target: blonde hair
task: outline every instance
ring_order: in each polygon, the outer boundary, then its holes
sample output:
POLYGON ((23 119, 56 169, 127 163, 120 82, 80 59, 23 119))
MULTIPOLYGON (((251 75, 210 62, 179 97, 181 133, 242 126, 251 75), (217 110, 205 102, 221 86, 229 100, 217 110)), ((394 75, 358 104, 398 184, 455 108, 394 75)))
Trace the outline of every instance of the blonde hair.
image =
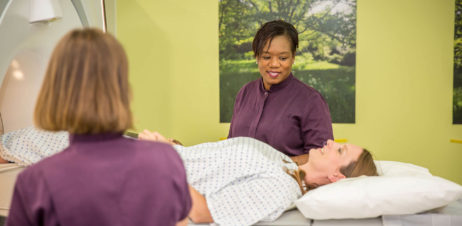
MULTIPOLYGON (((359 157, 357 161, 352 162, 348 165, 344 167, 340 168, 340 172, 346 177, 356 177, 364 175, 367 176, 378 176, 377 169, 375 164, 371 153, 367 149, 363 149, 363 151, 359 157)), ((302 195, 311 190, 319 186, 320 185, 314 184, 306 184, 304 180, 306 172, 300 169, 290 171, 285 168, 286 173, 287 173, 295 179, 299 185, 300 189, 301 189, 302 195)))
POLYGON ((359 156, 357 161, 352 162, 348 165, 346 167, 342 167, 340 170, 341 173, 347 177, 356 177, 364 175, 369 176, 378 176, 377 169, 375 164, 373 160, 372 154, 366 149, 363 149, 363 151, 360 156, 359 156))
POLYGON ((307 187, 309 186, 304 182, 305 175, 306 177, 306 172, 303 170, 299 169, 295 170, 291 170, 285 169, 286 173, 290 175, 298 184, 302 194, 303 195, 310 190, 314 188, 307 187))
POLYGON ((37 127, 47 130, 54 131, 64 130, 74 134, 93 134, 111 132, 122 132, 132 127, 132 114, 130 108, 130 91, 128 81, 128 62, 122 46, 112 35, 105 33, 98 29, 90 28, 72 30, 61 39, 52 53, 35 108, 34 119, 37 127))

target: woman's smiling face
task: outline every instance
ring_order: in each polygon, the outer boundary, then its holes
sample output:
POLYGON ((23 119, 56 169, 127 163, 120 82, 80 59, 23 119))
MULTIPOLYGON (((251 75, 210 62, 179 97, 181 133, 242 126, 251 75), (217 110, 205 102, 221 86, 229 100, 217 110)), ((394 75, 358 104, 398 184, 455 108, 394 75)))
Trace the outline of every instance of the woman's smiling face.
MULTIPOLYGON (((331 140, 328 140, 326 145, 321 148, 313 149, 310 150, 309 155, 308 165, 310 169, 310 172, 315 173, 319 175, 325 175, 327 180, 330 175, 335 175, 339 176, 335 180, 329 179, 331 183, 334 182, 338 179, 344 178, 340 171, 340 169, 347 166, 351 163, 357 161, 364 149, 356 145, 350 144, 340 144, 335 142, 331 140)), ((327 181, 321 182, 316 183, 320 185, 330 182, 326 180, 327 181)))
POLYGON ((285 35, 281 35, 279 36, 275 36, 271 41, 267 41, 260 56, 257 57, 258 67, 261 75, 263 79, 263 83, 266 90, 269 90, 272 85, 278 84, 285 80, 290 74, 292 69, 292 64, 294 63, 295 57, 291 50, 291 43, 289 38, 285 35))

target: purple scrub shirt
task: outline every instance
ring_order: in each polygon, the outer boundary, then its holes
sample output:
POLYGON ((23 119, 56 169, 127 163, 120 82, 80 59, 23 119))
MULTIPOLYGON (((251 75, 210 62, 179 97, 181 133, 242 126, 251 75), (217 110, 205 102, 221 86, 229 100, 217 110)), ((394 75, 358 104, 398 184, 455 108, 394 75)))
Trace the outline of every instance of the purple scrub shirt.
POLYGON ((120 134, 102 134, 98 135, 70 135, 70 147, 25 169, 17 178, 11 207, 7 221, 7 226, 22 225, 45 225, 49 226, 58 225, 74 226, 91 225, 135 225, 139 226, 148 225, 174 225, 179 221, 187 217, 191 207, 191 203, 185 171, 182 161, 176 151, 168 144, 146 141, 141 141, 125 138, 120 134))
POLYGON ((245 85, 238 93, 236 99, 228 137, 230 138, 239 136, 252 137, 269 144, 278 150, 290 156, 295 156, 308 153, 311 148, 316 148, 321 147, 326 140, 333 139, 332 125, 331 118, 328 106, 321 94, 313 88, 305 84, 290 74, 288 78, 276 85, 272 85, 269 91, 265 90, 261 78, 245 85))

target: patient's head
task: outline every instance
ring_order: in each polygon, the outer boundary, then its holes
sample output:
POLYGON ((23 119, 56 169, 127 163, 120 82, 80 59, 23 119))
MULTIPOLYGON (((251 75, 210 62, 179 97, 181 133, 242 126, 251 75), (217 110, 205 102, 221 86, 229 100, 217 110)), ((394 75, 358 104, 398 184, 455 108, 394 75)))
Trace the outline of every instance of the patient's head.
POLYGON ((325 144, 322 148, 312 149, 310 151, 308 162, 301 166, 300 169, 305 171, 306 174, 304 178, 307 185, 312 188, 334 182, 347 177, 355 177, 363 175, 372 176, 377 176, 377 170, 370 152, 356 145, 350 144, 340 144, 328 139, 326 146, 325 144))
POLYGON ((35 109, 34 118, 37 126, 42 129, 54 131, 65 130, 74 134, 91 134, 109 132, 121 132, 132 127, 132 116, 129 105, 130 99, 130 93, 128 81, 128 62, 122 46, 112 35, 105 33, 98 29, 85 28, 72 30, 61 39, 55 48, 51 56, 35 109))

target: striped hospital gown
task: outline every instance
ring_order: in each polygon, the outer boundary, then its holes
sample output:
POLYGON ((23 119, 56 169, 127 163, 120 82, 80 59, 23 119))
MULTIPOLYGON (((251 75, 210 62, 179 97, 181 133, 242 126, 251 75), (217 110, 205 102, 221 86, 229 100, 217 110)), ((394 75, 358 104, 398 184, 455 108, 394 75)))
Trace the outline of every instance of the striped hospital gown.
POLYGON ((237 137, 218 142, 206 143, 188 147, 174 146, 183 159, 187 173, 188 181, 197 191, 205 196, 210 212, 216 224, 223 225, 250 225, 260 221, 272 221, 279 217, 301 194, 298 184, 292 177, 285 172, 283 168, 296 169, 297 167, 290 158, 268 145, 253 138, 237 137))

